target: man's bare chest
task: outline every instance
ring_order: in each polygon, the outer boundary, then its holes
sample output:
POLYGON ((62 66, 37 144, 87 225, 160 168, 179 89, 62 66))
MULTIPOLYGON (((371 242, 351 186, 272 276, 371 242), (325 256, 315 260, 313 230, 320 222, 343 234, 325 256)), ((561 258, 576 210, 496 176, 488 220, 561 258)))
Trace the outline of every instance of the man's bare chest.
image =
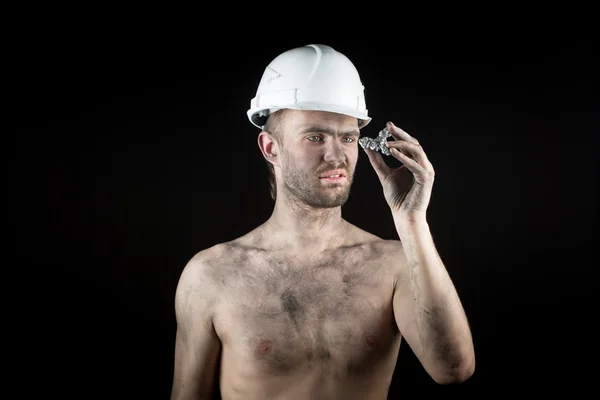
POLYGON ((312 261, 302 265, 301 261, 283 258, 255 259, 249 258, 225 284, 215 318, 215 327, 224 345, 239 357, 269 372, 276 371, 283 373, 304 367, 308 368, 334 364, 342 364, 348 373, 356 373, 374 363, 388 353, 395 340, 395 328, 391 300, 394 280, 380 263, 348 254, 346 258, 332 257, 312 261))

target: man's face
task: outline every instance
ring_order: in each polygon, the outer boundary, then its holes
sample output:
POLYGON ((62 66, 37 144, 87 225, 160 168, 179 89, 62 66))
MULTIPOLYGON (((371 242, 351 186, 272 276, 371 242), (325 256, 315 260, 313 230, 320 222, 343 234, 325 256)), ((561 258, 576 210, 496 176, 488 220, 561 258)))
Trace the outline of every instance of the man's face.
POLYGON ((291 195, 307 205, 317 208, 329 208, 341 206, 348 200, 353 179, 358 155, 358 139, 360 134, 357 119, 352 117, 339 114, 319 111, 302 111, 292 110, 286 116, 283 135, 283 148, 281 152, 281 172, 284 189, 291 195))

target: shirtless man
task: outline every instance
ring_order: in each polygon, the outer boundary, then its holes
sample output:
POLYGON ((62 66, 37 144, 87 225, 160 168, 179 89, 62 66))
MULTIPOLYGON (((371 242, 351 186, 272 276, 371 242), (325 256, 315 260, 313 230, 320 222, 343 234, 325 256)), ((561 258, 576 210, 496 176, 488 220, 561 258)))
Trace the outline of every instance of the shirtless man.
POLYGON ((474 373, 475 361, 470 328, 456 291, 436 249, 425 217, 432 190, 435 170, 417 140, 390 122, 386 125, 395 140, 387 142, 391 155, 404 164, 399 168, 390 168, 378 151, 364 149, 381 183, 400 240, 384 240, 357 227, 342 218, 341 207, 348 199, 358 157, 360 129, 370 121, 360 97, 363 89, 359 83, 359 99, 344 103, 355 75, 348 59, 329 47, 312 45, 282 53, 266 70, 256 97, 283 90, 281 85, 297 86, 296 104, 280 97, 265 102, 262 113, 256 110, 262 106, 253 101, 254 108, 248 111, 251 122, 261 129, 257 144, 266 161, 272 165, 274 208, 270 219, 240 238, 199 251, 183 269, 174 299, 177 322, 172 400, 209 399, 216 395, 226 400, 260 400, 271 399, 306 400, 332 399, 386 400, 403 337, 432 379, 439 384, 460 383, 474 373), (296 81, 308 64, 311 78, 322 80, 317 86, 296 81), (336 80, 346 85, 341 100, 332 95, 336 80), (267 85, 288 79, 272 88, 267 85), (330 106, 335 100, 344 106, 330 106), (301 93, 307 87, 319 88, 301 93), (304 95, 311 100, 301 103, 304 95), (322 95, 327 101, 316 101, 322 95))

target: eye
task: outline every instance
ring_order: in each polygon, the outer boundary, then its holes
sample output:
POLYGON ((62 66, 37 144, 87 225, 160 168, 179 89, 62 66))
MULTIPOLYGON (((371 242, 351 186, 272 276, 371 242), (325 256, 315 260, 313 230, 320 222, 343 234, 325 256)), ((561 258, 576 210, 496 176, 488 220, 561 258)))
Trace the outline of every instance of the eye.
POLYGON ((318 141, 322 140, 321 136, 315 135, 311 135, 313 136, 309 136, 306 138, 310 141, 318 141))
POLYGON ((344 140, 346 143, 351 143, 355 141, 355 138, 350 136, 347 137, 345 137, 344 140))

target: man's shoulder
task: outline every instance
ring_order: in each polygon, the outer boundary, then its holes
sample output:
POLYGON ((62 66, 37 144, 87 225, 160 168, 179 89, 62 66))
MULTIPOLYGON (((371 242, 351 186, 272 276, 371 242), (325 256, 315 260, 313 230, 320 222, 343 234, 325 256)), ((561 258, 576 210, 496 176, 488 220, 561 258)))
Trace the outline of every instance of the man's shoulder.
POLYGON ((205 267, 227 255, 227 247, 229 246, 229 242, 222 242, 214 244, 209 247, 201 249, 196 253, 193 256, 189 261, 188 265, 199 267, 205 267))
POLYGON ((196 274, 209 275, 221 274, 228 270, 231 265, 235 264, 237 260, 243 259, 245 254, 252 250, 252 245, 243 237, 242 237, 214 244, 195 253, 188 262, 184 269, 184 273, 188 270, 192 273, 196 274))
POLYGON ((195 253, 188 262, 184 269, 195 271, 198 273, 207 273, 218 267, 218 265, 231 259, 233 255, 233 250, 239 246, 233 241, 228 241, 214 244, 195 253))

